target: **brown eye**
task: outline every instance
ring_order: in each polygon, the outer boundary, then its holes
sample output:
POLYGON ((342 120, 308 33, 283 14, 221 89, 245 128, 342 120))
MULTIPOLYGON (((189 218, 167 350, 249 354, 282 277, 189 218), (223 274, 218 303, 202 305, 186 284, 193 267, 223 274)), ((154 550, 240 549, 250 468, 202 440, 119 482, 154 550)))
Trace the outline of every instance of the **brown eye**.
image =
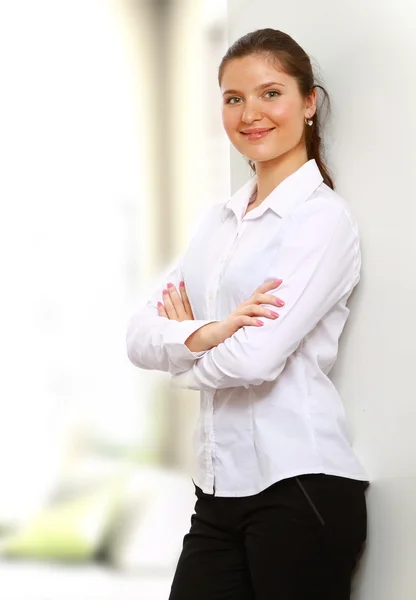
POLYGON ((274 96, 271 96, 272 98, 277 97, 281 95, 281 93, 276 90, 272 90, 265 93, 267 94, 264 95, 270 94, 274 94, 274 96))
POLYGON ((226 100, 226 104, 235 104, 238 102, 232 102, 235 100, 239 101, 239 98, 235 97, 231 97, 226 100))

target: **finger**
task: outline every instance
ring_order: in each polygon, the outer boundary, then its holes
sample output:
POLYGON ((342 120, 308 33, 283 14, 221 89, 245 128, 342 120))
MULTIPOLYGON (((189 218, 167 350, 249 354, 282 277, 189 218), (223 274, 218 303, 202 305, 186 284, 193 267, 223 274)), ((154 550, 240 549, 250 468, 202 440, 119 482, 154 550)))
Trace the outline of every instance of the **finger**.
POLYGON ((158 314, 163 317, 168 318, 168 316, 164 306, 163 303, 159 302, 158 303, 157 307, 158 309, 158 314))
POLYGON ((243 315, 236 317, 236 325, 239 329, 240 328, 244 326, 255 326, 260 327, 264 325, 263 321, 260 320, 255 317, 251 317, 243 315))
POLYGON ((278 318, 279 314, 275 311, 267 308, 263 306, 255 304, 251 304, 243 307, 241 306, 237 309, 236 313, 240 315, 246 315, 252 317, 259 316, 274 319, 278 318))
POLYGON ((273 289, 277 289, 281 284, 283 280, 277 279, 270 279, 272 280, 268 280, 259 286, 254 292, 255 293, 265 293, 273 289))
POLYGON ((189 317, 190 316, 193 320, 194 318, 192 310, 189 299, 187 294, 185 285, 183 281, 181 281, 180 284, 180 291, 182 298, 185 310, 189 317))
POLYGON ((267 300, 261 299, 266 296, 266 292, 267 292, 273 289, 277 289, 281 284, 283 280, 272 279, 267 281, 262 284, 253 292, 252 296, 242 303, 242 305, 248 305, 254 302, 259 303, 267 303, 279 306, 283 306, 283 301, 279 298, 277 303, 276 301, 276 297, 270 294, 268 295, 267 300))
POLYGON ((272 294, 265 294, 255 293, 250 299, 249 304, 267 304, 280 307, 284 306, 284 301, 272 294))
POLYGON ((168 290, 164 288, 163 293, 163 301, 168 318, 174 320, 178 320, 178 316, 176 312, 176 310, 173 304, 168 290))
POLYGON ((167 288, 169 293, 170 299, 175 309, 178 318, 182 321, 187 317, 182 299, 178 292, 176 288, 172 283, 168 283, 167 288))

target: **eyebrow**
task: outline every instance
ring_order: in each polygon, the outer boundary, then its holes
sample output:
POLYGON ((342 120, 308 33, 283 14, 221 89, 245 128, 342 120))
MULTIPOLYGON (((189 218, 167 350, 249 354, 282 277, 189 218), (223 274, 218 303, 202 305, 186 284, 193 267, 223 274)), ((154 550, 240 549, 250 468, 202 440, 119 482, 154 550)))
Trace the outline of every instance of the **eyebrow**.
MULTIPOLYGON (((278 86, 285 87, 285 85, 281 83, 277 82, 267 82, 265 83, 260 85, 255 88, 254 87, 255 91, 261 91, 261 90, 271 86, 278 86)), ((230 94, 238 94, 239 92, 240 91, 234 89, 230 89, 223 92, 223 95, 230 94)))

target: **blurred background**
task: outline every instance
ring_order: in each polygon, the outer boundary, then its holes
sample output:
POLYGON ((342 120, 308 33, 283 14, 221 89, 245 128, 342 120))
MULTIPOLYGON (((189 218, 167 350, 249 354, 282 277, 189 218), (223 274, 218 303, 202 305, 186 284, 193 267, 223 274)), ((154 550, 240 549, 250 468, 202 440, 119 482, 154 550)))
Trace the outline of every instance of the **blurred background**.
POLYGON ((1 288, 0 549, 0 596, 6 600, 160 600, 168 598, 171 580, 193 507, 191 437, 198 409, 198 393, 171 389, 167 374, 139 371, 128 362, 124 345, 127 320, 187 244, 194 224, 208 204, 226 199, 229 194, 229 146, 222 129, 217 67, 226 49, 226 0, 44 0, 11 2, 0 0, 0 69, 2 88, 0 99, 0 193, 2 212, 0 223, 1 288))

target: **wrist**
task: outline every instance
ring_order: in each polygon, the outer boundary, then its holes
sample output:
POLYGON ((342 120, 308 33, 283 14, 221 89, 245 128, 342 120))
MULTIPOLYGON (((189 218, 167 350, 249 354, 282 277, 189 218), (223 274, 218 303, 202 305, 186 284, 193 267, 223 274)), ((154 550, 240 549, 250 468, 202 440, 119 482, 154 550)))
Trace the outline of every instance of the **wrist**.
POLYGON ((210 324, 204 325, 191 334, 184 342, 188 349, 192 352, 200 352, 209 350, 216 344, 213 344, 209 331, 210 327, 214 323, 208 323, 210 324))

